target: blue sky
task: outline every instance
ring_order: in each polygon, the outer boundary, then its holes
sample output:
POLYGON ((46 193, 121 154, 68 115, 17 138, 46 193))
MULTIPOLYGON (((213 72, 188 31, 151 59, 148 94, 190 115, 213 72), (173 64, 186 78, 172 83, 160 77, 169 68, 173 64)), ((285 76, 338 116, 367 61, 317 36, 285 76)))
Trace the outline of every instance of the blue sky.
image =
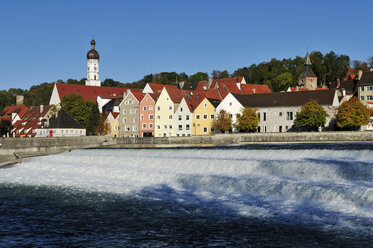
POLYGON ((372 9, 373 1, 256 1, 182 0, 94 1, 83 0, 47 1, 1 1, 0 8, 0 89, 17 88, 27 89, 43 82, 52 82, 60 79, 65 80, 69 78, 80 79, 86 76, 86 54, 90 47, 90 41, 93 34, 96 41, 96 48, 100 54, 100 80, 111 78, 125 83, 140 80, 144 75, 166 71, 185 72, 190 75, 199 71, 211 73, 213 69, 222 70, 226 69, 231 73, 237 68, 269 60, 273 58, 293 58, 298 55, 304 56, 308 49, 312 51, 317 50, 325 53, 332 50, 338 54, 346 54, 353 60, 364 60, 373 55, 372 9))

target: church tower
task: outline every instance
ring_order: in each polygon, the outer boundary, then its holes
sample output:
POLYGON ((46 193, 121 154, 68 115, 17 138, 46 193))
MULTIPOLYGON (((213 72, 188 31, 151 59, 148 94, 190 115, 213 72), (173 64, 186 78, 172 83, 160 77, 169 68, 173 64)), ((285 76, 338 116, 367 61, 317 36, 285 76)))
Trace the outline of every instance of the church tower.
POLYGON ((96 43, 94 39, 92 39, 91 42, 91 49, 87 54, 87 76, 86 85, 89 86, 101 86, 101 82, 99 79, 99 54, 95 49, 95 45, 96 43))
POLYGON ((311 90, 316 90, 317 88, 317 77, 311 68, 311 61, 310 56, 307 52, 307 54, 305 59, 306 61, 304 65, 304 70, 300 76, 298 80, 298 84, 299 88, 305 88, 311 90))

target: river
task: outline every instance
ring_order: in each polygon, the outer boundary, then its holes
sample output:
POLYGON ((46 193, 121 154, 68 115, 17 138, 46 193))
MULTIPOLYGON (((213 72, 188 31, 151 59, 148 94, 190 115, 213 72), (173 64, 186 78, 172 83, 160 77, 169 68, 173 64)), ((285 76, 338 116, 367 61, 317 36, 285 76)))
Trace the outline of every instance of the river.
POLYGON ((373 146, 369 143, 342 143, 332 144, 247 145, 243 146, 172 148, 122 149, 94 149, 76 150, 68 153, 23 159, 21 163, 0 169, 0 247, 261 247, 265 246, 288 247, 373 247, 373 146))

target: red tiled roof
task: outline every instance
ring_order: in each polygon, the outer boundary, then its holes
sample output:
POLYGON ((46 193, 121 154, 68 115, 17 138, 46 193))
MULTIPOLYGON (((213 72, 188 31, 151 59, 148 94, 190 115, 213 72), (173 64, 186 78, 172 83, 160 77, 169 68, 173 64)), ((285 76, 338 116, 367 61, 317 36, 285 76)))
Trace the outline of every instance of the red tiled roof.
POLYGON ((184 96, 182 91, 178 89, 179 88, 175 86, 175 88, 165 87, 165 88, 171 99, 174 103, 180 103, 182 99, 184 96))
POLYGON ((243 77, 233 77, 231 78, 215 79, 213 81, 211 87, 215 87, 217 83, 218 84, 232 84, 241 83, 243 79, 243 77))
POLYGON ((19 137, 25 135, 34 137, 37 134, 32 131, 40 127, 39 120, 40 119, 33 119, 31 120, 20 120, 16 122, 13 126, 13 134, 15 137, 19 137))
POLYGON ((354 79, 356 75, 357 74, 353 74, 354 69, 353 68, 349 68, 345 78, 344 77, 344 81, 354 79))
MULTIPOLYGON (((12 113, 14 113, 18 114, 18 115, 21 119, 28 110, 28 107, 24 105, 14 105, 12 106, 8 106, 1 111, 0 113, 0 117, 10 117, 10 119, 11 120, 12 113)), ((4 119, 9 119, 9 118, 1 118, 4 119)))
POLYGON ((148 83, 148 84, 152 90, 154 94, 155 93, 159 93, 160 95, 160 93, 165 86, 168 89, 177 89, 179 88, 175 85, 170 85, 160 84, 152 83, 148 83))
MULTIPOLYGON (((60 99, 61 101, 64 96, 72 94, 76 94, 80 95, 86 100, 90 100, 95 102, 97 101, 97 97, 99 96, 103 98, 115 98, 122 97, 124 92, 128 91, 127 90, 126 88, 108 87, 88 86, 84 85, 66 84, 62 84, 56 83, 56 85, 60 99)), ((135 91, 142 91, 139 89, 132 89, 135 91)))
POLYGON ((37 119, 45 117, 49 110, 51 109, 52 105, 43 105, 42 110, 41 112, 41 106, 31 106, 27 113, 24 115, 22 119, 25 120, 30 120, 37 119))
POLYGON ((136 90, 131 89, 131 92, 135 97, 138 101, 138 102, 142 102, 141 101, 145 95, 145 93, 134 91, 136 90))
POLYGON ((241 84, 241 88, 243 91, 245 95, 250 94, 254 94, 254 88, 255 90, 255 94, 267 93, 271 93, 271 91, 267 85, 249 84, 241 84))
MULTIPOLYGON (((291 91, 292 92, 296 91, 309 91, 309 89, 307 88, 298 88, 298 90, 297 89, 296 87, 289 87, 291 91)), ((328 88, 318 88, 315 90, 328 90, 328 88)))
POLYGON ((115 120, 119 114, 119 112, 111 112, 112 115, 115 120))

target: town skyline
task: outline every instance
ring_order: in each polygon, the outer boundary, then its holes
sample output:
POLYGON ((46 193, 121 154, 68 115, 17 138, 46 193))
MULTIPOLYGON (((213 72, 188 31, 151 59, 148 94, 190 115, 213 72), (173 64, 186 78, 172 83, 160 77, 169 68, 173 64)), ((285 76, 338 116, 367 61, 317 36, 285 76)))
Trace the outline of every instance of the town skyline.
POLYGON ((305 55, 307 51, 333 52, 348 55, 352 60, 365 60, 373 54, 373 47, 369 42, 370 38, 356 39, 355 32, 359 33, 369 28, 369 1, 359 1, 359 18, 351 18, 347 21, 341 13, 353 15, 351 5, 348 1, 333 1, 326 3, 317 1, 312 4, 286 1, 282 3, 270 2, 263 4, 238 1, 231 3, 223 1, 213 1, 174 3, 167 1, 156 3, 145 1, 140 3, 120 2, 113 1, 108 4, 95 1, 49 3, 43 0, 32 3, 23 1, 15 3, 1 3, 6 12, 0 18, 3 37, 0 41, 0 48, 3 59, 0 63, 1 85, 0 90, 12 88, 27 89, 33 85, 71 78, 78 79, 86 77, 86 54, 90 47, 89 43, 93 34, 97 43, 96 48, 100 55, 100 80, 111 78, 126 84, 136 81, 148 74, 166 71, 184 72, 190 75, 200 71, 210 73, 214 70, 227 70, 231 73, 238 68, 267 61, 273 58, 279 59, 305 55))

